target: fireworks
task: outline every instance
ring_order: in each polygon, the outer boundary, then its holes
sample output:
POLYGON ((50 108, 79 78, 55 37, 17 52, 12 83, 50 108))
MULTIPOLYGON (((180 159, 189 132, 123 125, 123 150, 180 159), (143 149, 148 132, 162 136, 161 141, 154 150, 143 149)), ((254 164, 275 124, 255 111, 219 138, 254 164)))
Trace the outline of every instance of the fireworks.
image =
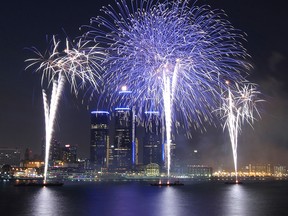
POLYGON ((241 73, 246 72, 250 67, 246 60, 248 56, 240 41, 244 39, 241 32, 233 28, 226 18, 225 14, 218 10, 211 10, 209 6, 203 6, 199 7, 195 5, 189 6, 189 1, 167 1, 161 2, 151 0, 129 1, 116 1, 117 7, 107 6, 102 9, 103 15, 91 19, 91 24, 86 36, 103 44, 109 54, 105 62, 106 66, 104 76, 107 84, 103 93, 107 95, 103 98, 109 98, 113 102, 120 98, 118 92, 122 85, 127 85, 132 92, 132 96, 127 105, 136 106, 139 118, 148 110, 157 110, 165 119, 166 140, 167 148, 167 165, 168 177, 170 170, 170 153, 171 131, 172 124, 178 121, 178 125, 203 129, 206 123, 213 124, 213 111, 218 107, 221 100, 221 92, 228 89, 224 82, 227 78, 236 83, 245 81, 241 73))
POLYGON ((79 40, 75 46, 71 46, 71 43, 66 39, 65 49, 61 52, 59 51, 61 42, 54 37, 51 44, 53 45, 43 54, 33 47, 33 51, 37 57, 25 60, 30 63, 25 69, 36 66, 36 72, 42 72, 42 77, 41 82, 43 87, 42 88, 44 109, 45 121, 46 139, 44 177, 45 182, 47 179, 47 175, 49 159, 50 146, 53 133, 54 124, 60 99, 64 88, 65 80, 69 82, 71 86, 71 90, 77 95, 79 88, 85 87, 87 83, 97 90, 98 83, 101 78, 98 72, 101 72, 101 66, 97 63, 103 60, 104 54, 98 50, 97 46, 87 49, 84 47, 88 44, 79 40), (48 83, 47 89, 52 83, 52 91, 49 105, 46 91, 43 83, 48 83))
POLYGON ((65 47, 62 52, 59 51, 61 43, 61 41, 57 40, 54 35, 48 50, 47 49, 43 54, 35 48, 32 48, 32 50, 36 56, 35 58, 31 58, 26 60, 30 64, 25 68, 27 69, 31 67, 36 66, 36 72, 42 73, 42 86, 44 81, 48 81, 48 86, 54 81, 60 77, 64 76, 71 86, 71 90, 77 95, 78 89, 86 86, 87 84, 97 90, 98 89, 99 81, 101 78, 98 72, 102 71, 102 68, 99 63, 104 60, 104 53, 100 51, 99 47, 96 45, 92 47, 87 47, 88 42, 83 42, 80 39, 74 46, 67 38, 66 40, 65 47))
MULTIPOLYGON (((229 133, 232 149, 235 170, 236 182, 238 181, 237 176, 237 154, 238 140, 238 136, 241 131, 242 125, 246 122, 252 126, 256 116, 260 116, 259 112, 257 108, 256 104, 262 101, 258 96, 260 93, 257 89, 255 84, 248 83, 240 87, 237 83, 236 85, 236 89, 232 90, 233 89, 228 88, 227 92, 224 93, 223 100, 223 104, 220 109, 222 117, 225 121, 223 128, 227 128, 229 133)), ((227 82, 227 83, 229 87, 229 82, 227 82)))

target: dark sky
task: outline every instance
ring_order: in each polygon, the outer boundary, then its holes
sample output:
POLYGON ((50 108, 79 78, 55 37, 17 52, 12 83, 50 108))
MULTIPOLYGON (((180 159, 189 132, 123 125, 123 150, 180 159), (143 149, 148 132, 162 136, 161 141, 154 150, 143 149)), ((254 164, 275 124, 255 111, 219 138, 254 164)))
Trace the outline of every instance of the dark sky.
MULTIPOLYGON (((101 6, 108 4, 112 0, 83 0, 76 3, 66 0, 35 1, 37 0, 19 1, 6 1, 1 3, 0 14, 0 71, 1 75, 0 94, 0 147, 18 147, 22 149, 29 147, 36 153, 40 153, 41 145, 41 140, 44 134, 44 122, 41 92, 39 81, 30 70, 24 71, 25 65, 24 61, 32 55, 25 48, 35 46, 41 50, 46 49, 46 37, 55 34, 64 35, 64 31, 71 38, 78 36, 83 32, 79 31, 79 27, 89 23, 90 18, 97 15, 101 6)), ((288 87, 287 83, 288 61, 288 31, 287 27, 288 17, 284 0, 269 1, 253 0, 199 0, 198 4, 209 4, 214 8, 224 9, 233 25, 247 33, 247 41, 244 45, 252 57, 254 68, 249 79, 259 84, 266 100, 263 106, 262 118, 254 126, 254 130, 250 128, 244 128, 239 141, 239 161, 243 163, 257 162, 262 163, 269 161, 276 163, 287 163, 288 149, 288 130, 286 125, 288 121, 288 87)), ((56 128, 56 138, 64 144, 78 145, 80 156, 88 156, 89 150, 89 111, 86 106, 80 103, 81 99, 76 99, 66 91, 62 98, 56 128)), ((219 136, 219 131, 207 130, 209 131, 187 144, 179 144, 179 150, 198 148, 208 163, 225 163, 230 160, 231 152, 229 141, 225 135, 219 136)))

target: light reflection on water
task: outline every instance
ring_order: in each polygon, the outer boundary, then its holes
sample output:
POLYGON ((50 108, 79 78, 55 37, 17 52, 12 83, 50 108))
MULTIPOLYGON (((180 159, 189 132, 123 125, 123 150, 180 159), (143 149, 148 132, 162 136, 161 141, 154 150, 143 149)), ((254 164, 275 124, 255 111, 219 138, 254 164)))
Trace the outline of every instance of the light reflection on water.
POLYGON ((226 185, 222 183, 194 183, 176 187, 153 187, 146 183, 141 182, 115 183, 107 183, 94 183, 66 184, 62 187, 48 187, 40 188, 4 186, 0 186, 0 216, 3 212, 10 216, 95 216, 187 216, 239 216, 278 215, 288 215, 288 211, 286 207, 288 202, 288 182, 276 183, 261 183, 237 185, 226 185))
POLYGON ((63 215, 63 214, 65 210, 65 198, 58 190, 57 192, 57 188, 42 187, 40 188, 35 188, 36 190, 29 201, 29 204, 26 209, 27 211, 27 215, 40 216, 59 216, 63 215))
POLYGON ((251 201, 248 196, 246 192, 245 187, 242 186, 244 185, 227 185, 225 196, 223 196, 223 216, 231 216, 229 215, 238 216, 249 215, 251 201))
POLYGON ((129 184, 113 185, 96 188, 85 195, 87 195, 86 211, 86 215, 94 215, 96 211, 98 215, 105 216, 115 215, 120 216, 167 216, 180 216, 184 215, 181 206, 186 203, 182 200, 178 189, 171 187, 152 187, 148 184, 134 183, 129 184))
POLYGON ((181 216, 183 215, 182 208, 181 208, 184 203, 185 205, 185 202, 183 202, 179 192, 176 187, 166 187, 168 188, 164 188, 159 198, 160 202, 157 203, 160 203, 158 211, 156 211, 156 213, 159 212, 159 215, 168 216, 181 216))

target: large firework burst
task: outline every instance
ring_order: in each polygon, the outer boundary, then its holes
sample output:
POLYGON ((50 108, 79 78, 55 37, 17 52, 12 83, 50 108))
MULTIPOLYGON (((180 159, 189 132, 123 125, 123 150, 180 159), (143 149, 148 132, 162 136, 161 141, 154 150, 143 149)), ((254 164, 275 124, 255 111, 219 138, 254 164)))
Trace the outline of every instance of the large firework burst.
POLYGON ((91 19, 91 24, 87 36, 103 44, 109 54, 106 61, 105 77, 107 84, 105 88, 105 98, 110 95, 111 101, 116 101, 120 96, 118 92, 122 85, 127 85, 132 92, 132 99, 127 102, 129 106, 137 106, 137 111, 140 118, 146 110, 158 110, 165 119, 165 124, 167 148, 167 162, 168 176, 170 169, 170 154, 171 128, 172 124, 178 121, 178 125, 185 127, 193 126, 202 129, 205 122, 213 123, 213 111, 218 107, 221 100, 221 94, 227 87, 224 82, 228 77, 235 83, 245 81, 243 75, 250 67, 246 60, 248 56, 242 45, 243 39, 243 34, 231 25, 222 11, 218 10, 211 10, 208 5, 201 6, 189 5, 189 1, 166 1, 162 2, 151 0, 129 1, 124 0, 116 2, 116 7, 110 5, 102 8, 103 15, 91 19), (178 117, 175 113, 182 113, 178 117))

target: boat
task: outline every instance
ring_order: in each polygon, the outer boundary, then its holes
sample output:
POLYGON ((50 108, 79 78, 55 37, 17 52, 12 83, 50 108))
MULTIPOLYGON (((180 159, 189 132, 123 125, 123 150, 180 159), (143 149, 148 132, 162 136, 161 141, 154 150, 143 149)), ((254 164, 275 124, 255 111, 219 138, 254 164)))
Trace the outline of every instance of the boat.
POLYGON ((29 182, 29 181, 27 182, 19 182, 14 184, 14 186, 18 187, 25 186, 31 186, 42 187, 46 186, 44 187, 48 186, 50 187, 51 186, 62 186, 65 184, 62 182, 33 182, 35 181, 29 182))
POLYGON ((175 181, 172 183, 168 182, 170 181, 164 182, 160 181, 157 183, 152 183, 149 185, 154 186, 183 186, 184 184, 185 183, 181 183, 180 181, 175 181))
POLYGON ((243 182, 237 181, 229 181, 225 182, 225 184, 243 184, 243 182))

